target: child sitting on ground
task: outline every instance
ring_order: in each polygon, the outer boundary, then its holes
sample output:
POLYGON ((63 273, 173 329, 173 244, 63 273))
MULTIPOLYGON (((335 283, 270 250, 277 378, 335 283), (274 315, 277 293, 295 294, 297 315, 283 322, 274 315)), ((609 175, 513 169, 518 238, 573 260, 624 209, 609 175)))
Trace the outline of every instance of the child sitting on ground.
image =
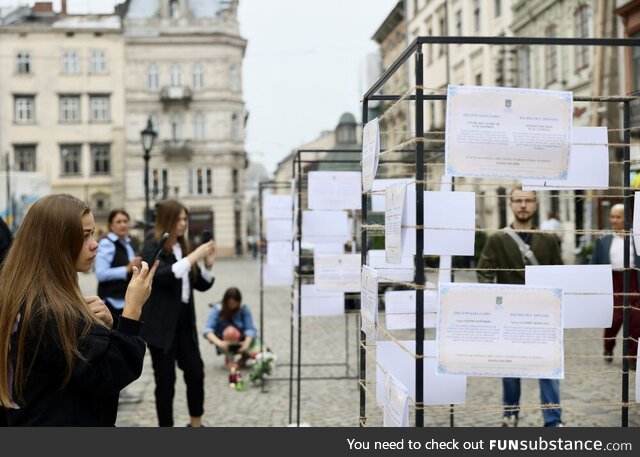
POLYGON ((238 288, 232 287, 226 290, 221 303, 213 306, 202 335, 211 343, 215 345, 218 352, 225 355, 225 364, 229 369, 233 366, 240 367, 244 366, 248 360, 253 360, 260 351, 260 344, 257 338, 257 331, 254 326, 251 312, 247 306, 242 303, 242 297, 238 288), (241 355, 239 361, 235 363, 235 358, 237 354, 241 355))

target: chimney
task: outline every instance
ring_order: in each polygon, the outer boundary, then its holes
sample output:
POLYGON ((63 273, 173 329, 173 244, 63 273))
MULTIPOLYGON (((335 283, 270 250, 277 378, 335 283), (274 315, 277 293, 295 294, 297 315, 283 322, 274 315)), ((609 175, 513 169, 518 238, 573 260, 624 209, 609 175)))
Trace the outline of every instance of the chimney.
POLYGON ((32 13, 36 14, 41 13, 53 13, 53 6, 52 2, 36 2, 32 8, 32 13))
POLYGON ((67 15, 67 1, 65 0, 61 0, 61 10, 60 14, 63 15, 67 15))

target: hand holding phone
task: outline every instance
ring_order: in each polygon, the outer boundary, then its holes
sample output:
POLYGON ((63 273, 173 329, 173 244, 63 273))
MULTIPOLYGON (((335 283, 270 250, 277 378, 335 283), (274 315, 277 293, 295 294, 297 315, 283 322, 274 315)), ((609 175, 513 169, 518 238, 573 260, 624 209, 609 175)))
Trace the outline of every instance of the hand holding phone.
POLYGON ((211 230, 206 229, 202 231, 202 244, 206 243, 211 240, 213 239, 212 232, 211 230))
POLYGON ((165 232, 160 239, 158 247, 153 259, 152 266, 153 264, 157 260, 158 260, 160 253, 161 253, 164 246, 169 237, 169 233, 165 232))

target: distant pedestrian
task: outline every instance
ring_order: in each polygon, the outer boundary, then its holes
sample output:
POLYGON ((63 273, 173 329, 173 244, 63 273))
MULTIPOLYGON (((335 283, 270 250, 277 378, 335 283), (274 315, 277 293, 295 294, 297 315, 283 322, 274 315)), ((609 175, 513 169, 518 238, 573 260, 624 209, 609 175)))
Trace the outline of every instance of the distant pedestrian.
POLYGON ((125 307, 116 327, 112 330, 113 316, 97 296, 83 297, 78 282, 78 273, 91 270, 98 244, 93 238, 95 222, 88 206, 71 195, 54 194, 40 198, 27 212, 0 274, 0 393, 0 406, 7 408, 8 423, 12 426, 115 426, 119 392, 141 375, 145 352, 144 341, 139 337, 141 309, 149 295, 155 266, 150 270, 144 262, 141 270, 135 269, 126 294, 125 307))
POLYGON ((176 200, 165 200, 156 206, 157 212, 154 237, 145 240, 142 256, 147 262, 152 260, 163 233, 168 232, 170 236, 159 256, 160 264, 154 280, 152 293, 144 309, 142 319, 145 323, 142 335, 149 347, 154 371, 156 408, 159 426, 174 426, 173 410, 176 376, 176 362, 184 374, 190 422, 187 426, 200 427, 204 408, 204 365, 199 351, 193 290, 206 291, 214 284, 213 266, 216 252, 215 240, 210 240, 191 251, 187 235, 188 215, 186 207, 176 200))
MULTIPOLYGON (((518 187, 511 190, 509 206, 515 218, 511 225, 489 236, 479 259, 477 275, 479 283, 525 284, 525 264, 554 265, 562 264, 559 246, 553 237, 549 234, 536 231, 532 221, 537 208, 536 192, 524 191, 518 187)), ((556 379, 539 379, 541 405, 545 427, 562 427, 560 401, 560 382, 556 379)), ((521 378, 503 378, 503 426, 517 427, 520 410, 521 378)))
POLYGON ((110 212, 108 219, 109 231, 104 237, 100 239, 95 262, 95 271, 98 282, 98 289, 97 293, 114 315, 120 315, 124 307, 124 299, 127 286, 132 276, 134 266, 140 268, 142 258, 136 255, 129 236, 129 214, 123 209, 115 209, 110 212))

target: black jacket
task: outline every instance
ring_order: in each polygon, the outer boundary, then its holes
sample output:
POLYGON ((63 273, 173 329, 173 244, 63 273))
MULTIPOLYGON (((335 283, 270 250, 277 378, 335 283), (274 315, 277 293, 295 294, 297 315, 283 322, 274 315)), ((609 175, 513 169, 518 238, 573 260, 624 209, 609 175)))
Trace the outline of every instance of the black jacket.
MULTIPOLYGON (((141 335, 148 345, 161 349, 167 352, 173 343, 176 331, 181 306, 188 306, 188 323, 196 345, 198 340, 197 333, 196 318, 193 294, 193 290, 206 291, 213 285, 214 281, 209 282, 202 277, 200 269, 196 267, 197 274, 191 274, 190 281, 191 288, 188 304, 183 304, 181 299, 182 291, 182 279, 176 279, 172 271, 172 266, 177 260, 172 252, 167 252, 163 250, 159 257, 160 263, 154 277, 151 294, 143 309, 141 319, 145 324, 141 335)), ((159 244, 153 239, 147 239, 144 244, 142 258, 152 266, 153 256, 159 244)))
MULTIPOLYGON (((114 426, 117 414, 119 392, 141 375, 146 347, 144 341, 138 336, 142 323, 120 317, 117 329, 112 331, 97 325, 92 327, 89 334, 81 341, 80 349, 83 359, 76 359, 70 381, 62 388, 66 366, 62 353, 54 338, 55 322, 46 322, 43 342, 28 379, 20 409, 9 409, 7 414, 9 426, 114 426)), ((30 349, 27 344, 26 362, 31 360, 29 353, 30 349)))

